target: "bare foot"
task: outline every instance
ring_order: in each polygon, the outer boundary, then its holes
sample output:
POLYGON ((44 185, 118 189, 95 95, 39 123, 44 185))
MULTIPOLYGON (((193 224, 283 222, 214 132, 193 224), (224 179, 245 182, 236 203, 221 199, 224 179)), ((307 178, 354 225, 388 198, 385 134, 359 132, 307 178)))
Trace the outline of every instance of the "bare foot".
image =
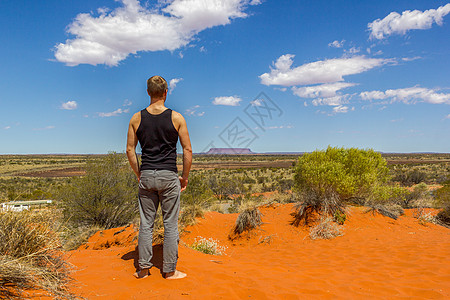
POLYGON ((165 278, 168 279, 179 279, 184 278, 188 275, 184 273, 177 270, 176 270, 173 272, 166 273, 165 278))
POLYGON ((138 279, 142 279, 148 277, 150 274, 150 269, 146 268, 148 269, 142 269, 133 274, 133 276, 137 278, 138 279))

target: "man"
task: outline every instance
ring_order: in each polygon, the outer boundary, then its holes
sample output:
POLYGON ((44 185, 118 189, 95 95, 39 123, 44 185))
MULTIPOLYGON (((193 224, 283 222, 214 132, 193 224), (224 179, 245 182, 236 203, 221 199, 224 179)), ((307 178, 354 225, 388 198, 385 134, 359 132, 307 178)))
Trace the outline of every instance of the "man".
POLYGON ((139 198, 140 226, 138 243, 139 257, 139 271, 134 274, 137 278, 144 278, 150 275, 152 252, 153 228, 155 217, 159 204, 161 204, 164 224, 163 267, 162 274, 167 279, 178 279, 186 277, 186 274, 177 270, 178 248, 179 235, 178 230, 178 218, 180 207, 180 192, 186 189, 188 182, 188 177, 192 161, 192 150, 186 122, 182 115, 164 106, 167 97, 168 87, 166 80, 159 76, 154 76, 147 80, 147 92, 151 99, 150 106, 133 115, 130 121, 128 132, 126 153, 130 164, 139 181, 139 198), (176 148, 178 136, 183 150, 183 165, 182 176, 178 177, 176 162, 177 157, 176 148), (139 140, 142 150, 141 165, 139 166, 135 149, 139 140))

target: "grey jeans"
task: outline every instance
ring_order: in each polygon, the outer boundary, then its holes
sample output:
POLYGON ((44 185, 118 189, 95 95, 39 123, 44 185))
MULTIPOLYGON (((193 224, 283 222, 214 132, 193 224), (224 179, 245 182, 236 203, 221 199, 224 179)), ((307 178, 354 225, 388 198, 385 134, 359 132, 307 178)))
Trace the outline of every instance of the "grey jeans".
POLYGON ((159 205, 161 204, 161 208, 163 217, 164 229, 163 260, 163 273, 174 272, 177 264, 179 235, 178 228, 178 217, 180 209, 180 182, 177 173, 167 170, 142 170, 139 185, 139 198, 140 226, 138 243, 139 259, 139 267, 142 269, 153 267, 151 261, 153 254, 152 247, 154 222, 159 205))

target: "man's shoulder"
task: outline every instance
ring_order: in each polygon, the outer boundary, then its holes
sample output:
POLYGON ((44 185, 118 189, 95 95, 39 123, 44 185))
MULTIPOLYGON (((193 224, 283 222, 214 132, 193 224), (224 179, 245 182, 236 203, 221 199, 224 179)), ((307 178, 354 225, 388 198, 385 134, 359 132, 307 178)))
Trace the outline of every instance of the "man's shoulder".
POLYGON ((175 117, 182 117, 182 115, 178 112, 174 110, 172 110, 172 115, 175 117))
POLYGON ((131 124, 135 125, 140 123, 141 117, 141 111, 139 111, 135 113, 132 117, 130 121, 131 124))
POLYGON ((172 111, 172 119, 176 121, 184 121, 184 118, 182 114, 173 110, 172 111))

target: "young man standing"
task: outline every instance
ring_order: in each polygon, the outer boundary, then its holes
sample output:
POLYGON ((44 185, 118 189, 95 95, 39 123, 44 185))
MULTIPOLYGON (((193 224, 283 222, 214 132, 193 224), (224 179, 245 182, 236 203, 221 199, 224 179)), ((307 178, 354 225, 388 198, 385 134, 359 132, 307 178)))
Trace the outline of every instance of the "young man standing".
POLYGON ((150 275, 152 252, 153 226, 158 206, 161 205, 164 223, 163 268, 163 276, 167 279, 178 279, 186 277, 186 274, 176 270, 178 255, 178 243, 179 239, 178 224, 178 217, 180 209, 180 192, 186 189, 192 161, 192 150, 186 122, 182 115, 165 107, 168 88, 166 80, 160 76, 154 76, 147 80, 147 89, 151 102, 148 107, 133 115, 130 121, 128 132, 126 153, 130 164, 139 181, 139 199, 140 225, 138 245, 139 255, 139 271, 134 275, 138 278, 144 278, 150 275), (176 148, 178 137, 183 149, 183 167, 182 176, 178 177, 176 162, 177 157, 176 148), (136 152, 136 148, 138 141, 142 149, 141 165, 139 167, 136 152))

